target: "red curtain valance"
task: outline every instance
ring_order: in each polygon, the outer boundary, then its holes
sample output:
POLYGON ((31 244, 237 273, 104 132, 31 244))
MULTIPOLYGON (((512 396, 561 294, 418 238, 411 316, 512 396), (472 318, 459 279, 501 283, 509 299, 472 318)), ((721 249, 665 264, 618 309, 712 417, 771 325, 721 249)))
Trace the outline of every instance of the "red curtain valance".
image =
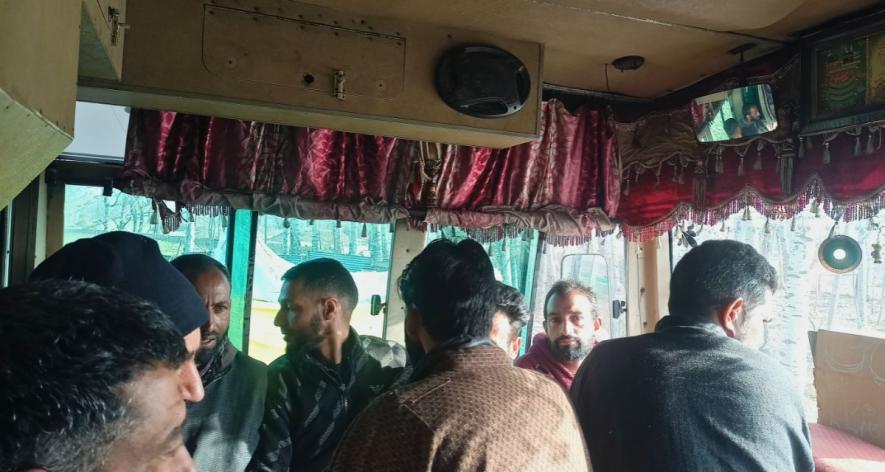
MULTIPOLYGON (((812 136, 799 136, 800 88, 799 56, 794 56, 777 65, 765 64, 756 68, 763 74, 752 79, 750 83, 768 83, 772 85, 778 111, 778 127, 776 131, 744 142, 702 145, 696 141, 691 123, 698 110, 687 105, 664 112, 654 113, 635 123, 618 125, 618 135, 623 163, 622 195, 617 216, 625 236, 633 240, 646 241, 664 234, 682 220, 711 225, 751 205, 767 217, 778 219, 789 218, 805 208, 813 198, 829 216, 848 221, 874 216, 885 204, 885 153, 882 128, 876 124, 812 136)), ((711 92, 738 86, 738 80, 726 80, 711 92)))
POLYGON ((380 222, 408 216, 413 211, 427 212, 427 223, 445 225, 454 224, 468 228, 492 228, 504 225, 537 228, 554 234, 588 236, 592 230, 611 227, 607 215, 616 212, 620 185, 614 142, 614 125, 601 111, 582 109, 573 114, 557 101, 542 104, 542 139, 504 150, 448 145, 434 145, 399 139, 156 111, 136 110, 131 111, 124 167, 117 185, 126 192, 179 202, 197 212, 217 211, 218 207, 249 208, 270 214, 306 218, 380 222))

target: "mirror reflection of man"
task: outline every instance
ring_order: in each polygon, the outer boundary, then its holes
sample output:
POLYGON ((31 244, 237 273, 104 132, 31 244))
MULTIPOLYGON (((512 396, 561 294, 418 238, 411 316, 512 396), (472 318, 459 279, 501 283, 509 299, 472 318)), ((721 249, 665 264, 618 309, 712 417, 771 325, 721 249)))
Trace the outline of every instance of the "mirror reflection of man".
POLYGON ((521 330, 527 323, 529 316, 522 294, 516 289, 497 281, 496 296, 496 310, 493 316, 491 332, 489 338, 497 345, 507 352, 511 359, 516 359, 522 346, 521 330))
POLYGON ((171 262, 193 285, 208 310, 210 320, 201 327, 201 346, 195 358, 206 394, 202 402, 188 405, 187 419, 184 426, 185 443, 199 470, 225 472, 243 472, 258 444, 258 429, 263 418, 267 379, 267 367, 262 363, 245 355, 234 347, 227 336, 230 324, 231 296, 230 276, 226 267, 211 257, 201 254, 189 254, 178 257, 171 262))
POLYGON ((749 137, 769 132, 758 105, 754 103, 748 103, 742 108, 743 119, 740 125, 741 133, 743 137, 749 137))
POLYGON ((341 263, 325 257, 304 262, 285 272, 279 300, 281 306, 274 322, 281 330, 287 345, 286 353, 269 365, 267 398, 258 447, 247 471, 322 471, 328 469, 334 451, 353 419, 378 395, 384 392, 398 377, 406 363, 406 351, 400 346, 372 336, 360 336, 351 326, 351 316, 358 302, 358 289, 351 275, 341 263))
POLYGON ((556 282, 545 297, 544 311, 545 319, 544 324, 545 332, 536 335, 528 352, 516 361, 516 366, 541 372, 558 382, 565 390, 569 390, 577 370, 590 351, 602 336, 602 322, 600 318, 595 295, 590 289, 579 282, 570 280, 556 282))

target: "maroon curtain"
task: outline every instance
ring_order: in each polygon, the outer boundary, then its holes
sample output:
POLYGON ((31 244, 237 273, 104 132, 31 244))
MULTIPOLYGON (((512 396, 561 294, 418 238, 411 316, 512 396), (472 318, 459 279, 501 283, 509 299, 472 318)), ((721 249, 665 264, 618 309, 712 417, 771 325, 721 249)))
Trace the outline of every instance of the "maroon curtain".
POLYGON ((407 216, 410 210, 427 211, 427 223, 483 229, 509 224, 570 236, 586 236, 594 229, 609 229, 609 216, 617 210, 620 184, 612 123, 603 112, 586 109, 570 114, 560 102, 543 103, 541 140, 503 150, 441 145, 331 131, 136 109, 131 112, 124 169, 117 185, 126 192, 179 202, 197 212, 218 211, 218 207, 249 208, 270 214, 308 218, 379 222, 407 216))
POLYGON ((158 199, 173 200, 192 206, 225 206, 255 209, 266 213, 304 218, 333 219, 384 222, 407 214, 402 202, 412 159, 413 147, 400 145, 397 139, 336 132, 330 130, 293 127, 165 112, 133 110, 130 116, 125 166, 118 184, 125 191, 158 199))
POLYGON ((617 212, 620 189, 620 178, 615 146, 613 122, 601 111, 584 108, 573 114, 568 112, 560 101, 553 101, 542 104, 542 135, 540 140, 501 150, 462 146, 448 146, 444 148, 440 170, 434 186, 435 200, 427 215, 428 223, 473 228, 494 228, 506 224, 535 228, 558 235, 587 236, 594 229, 610 229, 609 217, 617 212))
POLYGON ((622 197, 619 215, 626 236, 636 240, 647 240, 666 233, 681 219, 689 219, 697 223, 711 225, 748 206, 752 206, 768 217, 780 219, 789 218, 805 208, 812 198, 820 202, 823 210, 832 217, 841 217, 844 222, 871 217, 885 206, 885 150, 882 146, 882 131, 877 126, 866 129, 802 138, 800 148, 791 143, 770 143, 762 140, 735 147, 720 148, 720 152, 693 166, 692 177, 683 180, 658 178, 650 172, 635 177, 629 194, 622 197))

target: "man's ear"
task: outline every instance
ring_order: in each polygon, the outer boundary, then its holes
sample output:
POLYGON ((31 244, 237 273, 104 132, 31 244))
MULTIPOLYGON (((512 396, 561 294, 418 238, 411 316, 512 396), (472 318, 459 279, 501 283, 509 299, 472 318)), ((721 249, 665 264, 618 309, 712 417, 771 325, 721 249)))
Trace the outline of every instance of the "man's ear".
POLYGON ((593 330, 596 331, 600 330, 602 326, 602 319, 600 318, 596 318, 593 323, 593 330))
POLYGON ((323 303, 323 310, 322 314, 323 320, 327 322, 336 319, 336 317, 342 316, 341 309, 341 304, 337 299, 333 297, 328 297, 323 303))
POLYGON ((522 346, 522 338, 523 337, 519 336, 518 337, 514 339, 511 343, 511 348, 513 352, 516 356, 518 356, 522 346))
POLYGON ((412 308, 405 308, 406 314, 404 324, 406 336, 407 335, 415 340, 419 340, 418 332, 421 322, 421 317, 420 313, 416 310, 412 308))
POLYGON ((735 338, 738 330, 738 326, 740 322, 740 315, 744 308, 744 300, 741 298, 737 298, 726 305, 717 315, 717 322, 729 337, 735 338))

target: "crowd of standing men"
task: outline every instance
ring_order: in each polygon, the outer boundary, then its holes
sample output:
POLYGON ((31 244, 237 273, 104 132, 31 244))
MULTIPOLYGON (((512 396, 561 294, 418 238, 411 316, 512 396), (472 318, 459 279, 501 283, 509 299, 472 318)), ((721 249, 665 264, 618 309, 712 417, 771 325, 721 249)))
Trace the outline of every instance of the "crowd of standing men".
POLYGON ((239 352, 227 337, 231 307, 230 276, 223 265, 204 255, 186 255, 167 263, 152 239, 118 231, 70 243, 37 267, 29 283, 0 290, 0 471, 105 471, 589 471, 813 471, 808 429, 799 397, 783 368, 759 350, 765 323, 772 318, 769 300, 778 287, 774 269, 751 246, 731 241, 711 241, 691 250, 678 264, 672 276, 669 311, 652 333, 607 341, 595 294, 577 281, 561 281, 551 287, 543 303, 544 332, 537 334, 526 354, 518 358, 528 311, 518 291, 495 280, 491 261, 476 241, 434 240, 399 275, 398 288, 405 306, 405 346, 358 333, 350 326, 359 291, 347 269, 332 259, 303 262, 284 273, 276 322, 287 344, 286 353, 268 366, 239 352))

